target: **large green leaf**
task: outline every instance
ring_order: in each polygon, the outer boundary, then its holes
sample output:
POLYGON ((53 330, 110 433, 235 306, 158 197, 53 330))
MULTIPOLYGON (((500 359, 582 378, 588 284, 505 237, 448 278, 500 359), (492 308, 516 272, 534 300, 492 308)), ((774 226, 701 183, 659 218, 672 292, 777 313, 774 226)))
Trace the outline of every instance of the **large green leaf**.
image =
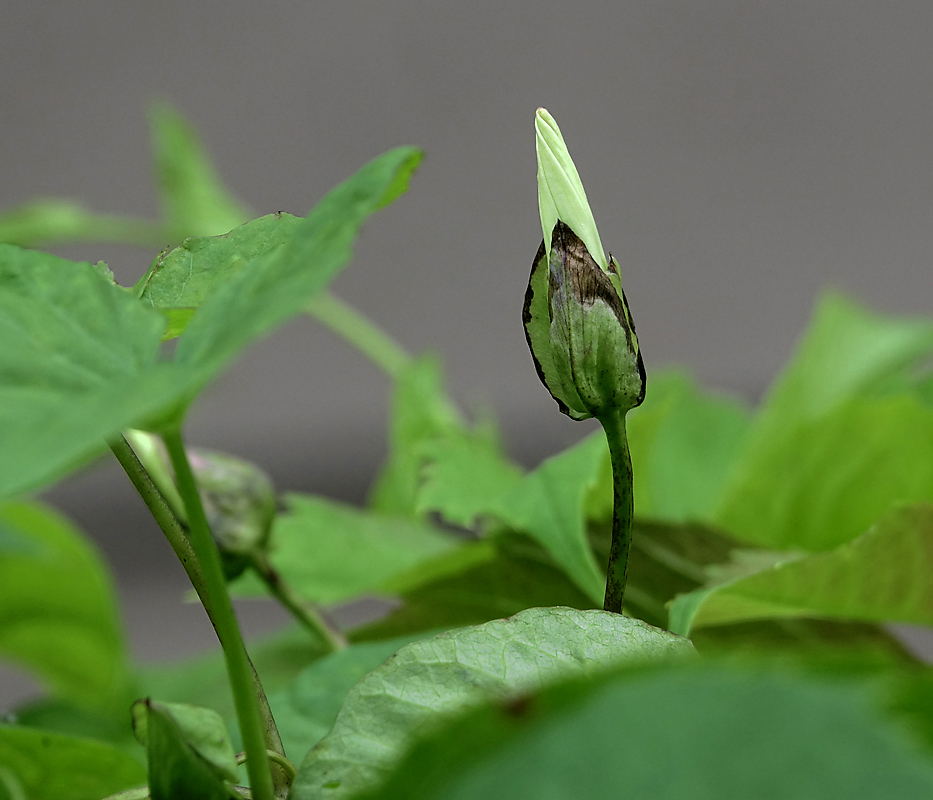
POLYGON ((10 773, 28 800, 95 800, 146 783, 145 769, 129 755, 105 743, 25 728, 0 725, 0 782, 4 771, 10 773))
POLYGON ((295 230, 290 240, 261 258, 247 270, 241 270, 209 296, 177 342, 176 361, 182 365, 195 367, 209 375, 221 370, 250 342, 269 333, 273 328, 301 311, 312 296, 327 285, 350 258, 354 241, 364 220, 371 214, 398 196, 420 161, 422 152, 412 147, 400 147, 386 153, 367 164, 352 177, 328 193, 295 230))
POLYGON ((300 760, 332 727, 349 691, 353 685, 406 644, 423 636, 415 634, 393 639, 357 644, 323 657, 302 671, 291 685, 268 698, 287 755, 295 761, 300 760))
POLYGON ((164 321, 158 313, 145 308, 101 273, 100 267, 0 244, 0 453, 0 498, 45 484, 105 448, 105 439, 125 427, 140 426, 154 421, 177 401, 186 386, 185 374, 175 365, 156 362, 164 321))
POLYGON ((497 515, 509 525, 530 535, 542 544, 571 578, 594 602, 601 603, 605 587, 605 577, 597 564, 587 539, 584 510, 587 494, 596 480, 602 453, 606 445, 604 434, 600 431, 586 438, 573 447, 547 460, 527 476, 497 504, 497 515))
POLYGON ((149 117, 156 176, 163 213, 176 236, 180 238, 191 236, 211 236, 225 232, 242 223, 249 217, 220 181, 194 129, 174 108, 163 102, 152 105, 149 117))
POLYGON ((186 239, 181 245, 161 253, 133 289, 142 300, 167 316, 170 324, 162 338, 169 339, 180 335, 194 314, 212 292, 253 261, 280 246, 294 234, 301 223, 301 219, 284 213, 278 213, 258 218, 234 228, 230 232, 215 236, 186 239))
POLYGON ((893 511, 864 534, 828 552, 799 556, 778 554, 757 570, 754 564, 714 584, 677 598, 671 610, 672 628, 686 633, 692 626, 713 625, 753 619, 807 616, 878 622, 900 622, 933 625, 933 506, 922 505, 893 511))
POLYGON ((442 720, 490 698, 513 698, 562 678, 594 674, 614 664, 676 657, 693 651, 689 642, 630 618, 601 611, 581 611, 565 608, 530 609, 510 618, 450 632, 406 646, 382 666, 367 675, 351 690, 331 732, 307 754, 294 781, 291 796, 296 800, 352 797, 354 793, 374 784, 395 765, 418 734, 442 720))
MULTIPOLYGON (((459 546, 461 541, 425 523, 407 518, 377 514, 313 496, 291 494, 286 497, 289 512, 278 517, 273 528, 269 550, 270 561, 278 573, 297 593, 310 602, 331 603, 382 590, 392 581, 416 569, 418 565, 459 546)), ((255 595, 266 593, 258 579, 248 573, 233 588, 237 594, 255 595)))
POLYGON ((816 419, 787 428, 781 437, 749 454, 735 474, 714 518, 719 525, 745 541, 775 549, 828 550, 860 534, 896 503, 933 500, 933 409, 911 393, 853 400, 816 419))
POLYGON ((0 525, 30 542, 31 548, 0 553, 0 654, 33 673, 55 693, 85 707, 123 713, 130 693, 124 638, 115 595, 108 572, 92 546, 68 521, 37 503, 9 502, 0 505, 0 525))
MULTIPOLYGON (((648 669, 626 672, 593 685, 573 684, 546 691, 519 703, 498 703, 472 713, 415 746, 385 785, 353 796, 386 800, 507 800, 561 800, 565 798, 614 798, 618 800, 747 800, 751 798, 791 798, 795 800, 923 798, 933 794, 933 763, 884 709, 880 693, 868 682, 833 683, 827 679, 767 670, 685 664, 679 669, 648 669)), ((295 795, 295 800, 318 796, 307 792, 295 795)))

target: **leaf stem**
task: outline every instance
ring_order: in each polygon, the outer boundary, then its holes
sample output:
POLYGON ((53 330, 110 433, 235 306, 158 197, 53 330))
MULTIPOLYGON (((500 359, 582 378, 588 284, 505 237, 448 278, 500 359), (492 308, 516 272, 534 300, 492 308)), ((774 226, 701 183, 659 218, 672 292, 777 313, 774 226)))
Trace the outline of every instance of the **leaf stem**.
POLYGON ((254 553, 251 560, 252 565, 271 593, 297 620, 325 643, 331 652, 344 649, 349 645, 346 637, 326 621, 324 617, 313 607, 302 601, 268 561, 264 554, 254 553))
POLYGON ((190 542, 201 568, 205 592, 214 611, 213 623, 223 650, 245 751, 248 755, 247 768, 254 797, 258 800, 274 800, 274 791, 261 714, 254 688, 252 671, 223 575, 219 553, 213 540, 179 429, 174 429, 162 435, 175 472, 179 491, 183 499, 189 524, 190 542))
POLYGON ((390 335, 364 315, 328 291, 321 291, 306 305, 306 311, 331 330, 341 336, 358 349, 391 377, 395 379, 411 361, 411 357, 390 335))
POLYGON ((624 413, 613 412, 599 418, 608 441, 613 477, 613 524, 607 571, 607 577, 604 610, 621 614, 627 574, 628 561, 632 538, 633 504, 633 479, 631 461, 627 442, 624 413))

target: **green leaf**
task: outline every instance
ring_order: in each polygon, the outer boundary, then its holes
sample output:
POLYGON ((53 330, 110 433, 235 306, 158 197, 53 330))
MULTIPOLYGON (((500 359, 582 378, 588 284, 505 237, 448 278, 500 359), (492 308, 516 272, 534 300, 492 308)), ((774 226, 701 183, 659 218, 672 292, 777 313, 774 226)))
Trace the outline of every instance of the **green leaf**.
POLYGON ((852 400, 820 418, 786 429, 781 437, 748 455, 736 472, 715 514, 715 522, 741 539, 772 549, 798 549, 815 552, 828 550, 859 535, 896 504, 933 500, 933 409, 912 394, 852 400))
MULTIPOLYGON (((289 494, 286 498, 288 513, 277 518, 272 533, 268 554, 273 567, 287 584, 309 602, 330 603, 381 590, 393 580, 414 570, 422 563, 459 546, 459 540, 424 523, 406 518, 377 514, 312 496, 289 494)), ((233 592, 242 595, 265 594, 257 577, 247 575, 233 586, 233 592)))
POLYGON ((418 495, 428 457, 425 448, 432 442, 465 435, 466 429, 462 418, 447 396, 444 388, 440 362, 434 355, 423 355, 410 362, 398 376, 394 384, 389 432, 389 456, 379 475, 371 492, 369 503, 375 510, 391 513, 415 515, 418 504, 418 495))
POLYGON ((636 485, 635 498, 637 514, 673 522, 708 521, 745 442, 750 422, 750 414, 744 406, 733 399, 703 391, 684 373, 671 372, 664 375, 657 382, 652 375, 650 392, 661 396, 643 417, 641 408, 631 411, 627 419, 636 485))
MULTIPOLYGON (((140 680, 143 694, 162 697, 165 702, 197 704, 214 709, 231 725, 231 729, 236 736, 236 716, 222 652, 217 648, 212 652, 170 664, 150 665, 141 671, 140 680)), ((279 632, 248 643, 249 654, 266 692, 271 694, 288 686, 302 670, 324 654, 318 640, 310 637, 304 628, 294 625, 279 632)))
POLYGON ((494 443, 477 437, 450 436, 426 444, 423 451, 428 460, 423 471, 423 484, 418 492, 416 512, 436 511, 448 522, 468 528, 473 526, 477 517, 492 513, 521 482, 523 472, 503 456, 494 443))
POLYGON ((809 328, 800 341, 791 359, 769 392, 760 412, 755 428, 755 437, 780 436, 782 431, 795 423, 816 420, 851 399, 887 394, 903 386, 911 368, 933 353, 933 322, 928 319, 897 318, 878 315, 842 296, 830 293, 820 299, 809 328))
POLYGON ((197 368, 206 379, 223 369, 243 348, 302 310, 310 298, 329 283, 351 257, 353 243, 364 220, 384 203, 389 195, 396 192, 400 181, 408 179, 420 161, 422 152, 410 147, 401 147, 390 151, 370 162, 349 179, 328 193, 301 223, 286 243, 274 249, 247 270, 241 270, 209 296, 178 341, 176 359, 179 364, 197 368))
POLYGON ((9 502, 0 504, 0 524, 31 543, 29 549, 0 553, 0 654, 33 673, 55 693, 86 707, 124 714, 129 690, 124 636, 112 583, 103 562, 87 540, 66 520, 38 503, 9 502))
POLYGON ((191 377, 175 365, 156 362, 164 320, 100 274, 98 267, 0 244, 0 453, 0 497, 32 489, 54 480, 102 450, 106 439, 123 428, 151 426, 164 418, 184 394, 191 377))
POLYGON ((413 632, 452 628, 483 623, 497 618, 510 616, 531 607, 550 606, 566 606, 583 609, 592 607, 592 602, 566 575, 537 543, 523 536, 499 534, 492 540, 468 543, 453 553, 444 570, 419 585, 410 587, 400 595, 404 605, 383 619, 352 631, 350 637, 356 641, 383 639, 413 632))
POLYGON ((185 744, 211 768, 217 777, 233 782, 239 777, 235 754, 226 725, 220 715, 214 710, 193 705, 173 703, 160 703, 147 699, 135 701, 131 709, 134 733, 139 743, 148 748, 150 741, 150 721, 155 717, 164 716, 173 722, 185 744))
POLYGON ((302 671, 291 685, 268 698, 287 755, 297 761, 331 729, 349 691, 353 685, 405 645, 422 636, 415 634, 384 641, 356 644, 323 657, 302 671))
POLYGON ((171 339, 181 334, 194 314, 212 292, 254 261, 280 246, 294 235, 302 219, 283 213, 278 213, 258 218, 234 228, 230 232, 215 236, 186 239, 179 247, 162 252, 133 289, 146 305, 150 305, 167 316, 170 323, 162 339, 171 339))
POLYGON ((23 492, 53 480, 101 451, 105 439, 126 428, 153 428, 176 421, 199 390, 249 343, 302 309, 309 297, 331 279, 349 257, 351 245, 364 218, 396 190, 400 175, 410 176, 421 154, 412 148, 400 148, 375 160, 329 194, 297 227, 288 244, 275 249, 251 270, 242 270, 212 294, 180 340, 175 363, 156 363, 165 319, 98 274, 96 267, 0 244, 0 453, 0 496, 23 492))
POLYGON ((510 526, 526 533, 541 543, 573 580, 593 601, 602 604, 606 578, 597 565, 586 536, 584 513, 584 503, 588 492, 596 480, 603 450, 606 446, 604 433, 598 431, 573 447, 549 459, 527 476, 498 505, 498 516, 510 526))
POLYGON ((178 238, 193 236, 211 236, 225 232, 244 222, 249 217, 218 178, 195 131, 175 109, 163 102, 152 105, 149 117, 157 182, 164 215, 178 238))
POLYGON ((922 505, 898 510, 886 516, 867 532, 829 552, 806 555, 779 554, 756 570, 754 563, 719 582, 678 598, 671 609, 672 629, 685 632, 696 626, 715 625, 750 619, 810 616, 876 622, 901 622, 933 625, 933 506, 922 505))
POLYGON ((594 674, 614 664, 669 658, 693 652, 689 642, 630 618, 601 611, 580 611, 566 608, 530 609, 506 620, 498 620, 476 627, 456 630, 403 647, 392 659, 370 673, 352 688, 331 732, 305 758, 293 784, 291 797, 295 800, 350 797, 381 779, 402 757, 419 732, 490 698, 514 698, 561 678, 594 674))
POLYGON ((146 774, 142 766, 129 755, 105 743, 25 728, 0 725, 0 782, 4 773, 10 774, 23 791, 23 796, 31 800, 95 800, 146 783, 146 774))
POLYGON ((192 746, 186 731, 167 707, 145 699, 141 711, 134 709, 134 722, 145 714, 145 737, 148 760, 149 785, 152 800, 177 800, 181 798, 197 798, 201 800, 231 800, 231 790, 220 775, 215 764, 204 759, 197 748, 192 746))
MULTIPOLYGON (((498 703, 475 711, 415 746, 384 786, 354 796, 360 798, 419 800, 503 799, 612 798, 619 800, 747 800, 751 798, 793 798, 799 800, 851 797, 867 800, 928 797, 933 791, 933 766, 892 717, 882 711, 877 691, 865 682, 834 683, 822 678, 770 671, 684 664, 681 668, 631 670, 591 685, 577 683, 552 689, 517 703, 498 703)), ((305 800, 318 795, 306 792, 293 794, 293 800, 305 800)))

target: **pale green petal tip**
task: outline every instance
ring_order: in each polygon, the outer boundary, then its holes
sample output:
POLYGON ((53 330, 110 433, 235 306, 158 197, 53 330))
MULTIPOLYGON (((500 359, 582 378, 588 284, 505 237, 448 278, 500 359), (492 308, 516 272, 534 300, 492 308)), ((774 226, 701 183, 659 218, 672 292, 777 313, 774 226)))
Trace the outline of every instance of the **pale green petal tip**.
POLYGON ((582 240, 593 258, 604 270, 608 270, 608 263, 600 241, 594 217, 588 203, 581 180, 555 120, 543 107, 536 111, 535 121, 539 207, 544 240, 549 246, 551 233, 558 219, 566 223, 582 240))

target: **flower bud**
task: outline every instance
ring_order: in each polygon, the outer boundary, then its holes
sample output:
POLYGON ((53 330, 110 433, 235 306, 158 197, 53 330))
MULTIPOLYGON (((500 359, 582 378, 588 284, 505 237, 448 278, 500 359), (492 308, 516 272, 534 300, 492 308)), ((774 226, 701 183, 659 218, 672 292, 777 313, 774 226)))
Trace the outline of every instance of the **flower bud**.
POLYGON ((539 377, 565 414, 577 420, 626 412, 642 403, 645 390, 645 372, 636 335, 615 260, 603 253, 595 223, 577 172, 553 118, 541 108, 536 114, 539 202, 544 239, 535 258, 522 312, 526 335, 539 377))
POLYGON ((276 508, 275 491, 271 480, 266 473, 254 464, 223 453, 193 449, 188 454, 211 532, 220 552, 225 575, 229 581, 238 576, 251 561, 251 553, 264 551, 268 543, 276 508))

